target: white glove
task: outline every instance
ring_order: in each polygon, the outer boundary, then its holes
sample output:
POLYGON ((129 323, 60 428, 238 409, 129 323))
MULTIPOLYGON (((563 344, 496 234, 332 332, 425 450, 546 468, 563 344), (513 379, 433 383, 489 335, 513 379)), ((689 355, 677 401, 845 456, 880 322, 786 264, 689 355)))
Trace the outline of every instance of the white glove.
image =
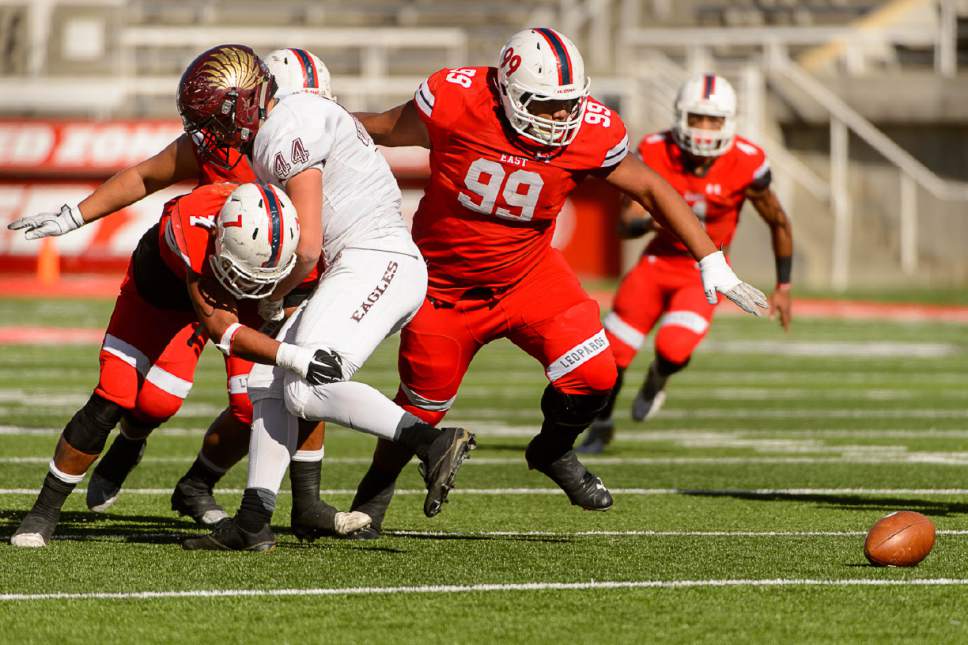
POLYGON ((59 236, 81 227, 85 223, 76 204, 64 204, 57 213, 47 212, 23 217, 15 220, 8 225, 8 229, 13 230, 25 229, 25 237, 30 240, 53 236, 59 236))
POLYGON ((722 252, 717 251, 702 258, 699 263, 703 287, 707 300, 711 304, 716 304, 718 300, 717 292, 722 293, 741 309, 756 316, 762 315, 760 309, 768 309, 768 303, 764 294, 754 287, 741 281, 728 265, 722 252))
POLYGON ((266 297, 259 300, 258 307, 258 312, 261 318, 267 322, 277 322, 282 321, 285 315, 283 299, 273 299, 270 297, 266 297))
POLYGON ((314 356, 314 350, 287 343, 281 343, 278 349, 275 361, 276 365, 282 367, 291 371, 304 379, 306 378, 312 361, 314 356))

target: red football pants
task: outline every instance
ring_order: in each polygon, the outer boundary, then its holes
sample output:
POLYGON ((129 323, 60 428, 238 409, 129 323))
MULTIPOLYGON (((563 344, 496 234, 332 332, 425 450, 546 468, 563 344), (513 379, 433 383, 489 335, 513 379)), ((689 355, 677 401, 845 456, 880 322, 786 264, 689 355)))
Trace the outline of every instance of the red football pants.
POLYGON ((193 311, 181 311, 157 308, 146 301, 138 294, 129 267, 104 337, 100 352, 100 379, 95 390, 97 394, 131 412, 139 422, 158 425, 174 415, 190 392, 198 359, 208 339, 193 311))
MULTIPOLYGON (((159 425, 177 413, 192 387, 197 364, 208 337, 193 311, 181 311, 155 307, 140 296, 129 272, 123 282, 100 351, 100 378, 95 393, 131 412, 135 419, 147 425, 159 425)), ((227 386, 232 414, 244 424, 251 425, 252 407, 247 395, 246 381, 252 362, 229 356, 226 360, 227 386)))
POLYGON ((472 359, 481 347, 498 338, 507 338, 541 363, 549 380, 560 391, 570 394, 607 393, 613 386, 617 375, 614 360, 603 331, 598 304, 587 295, 560 253, 554 250, 531 272, 506 292, 477 299, 465 297, 452 304, 427 299, 412 321, 402 330, 398 366, 402 384, 395 401, 413 414, 432 424, 438 423, 450 408, 472 359))
POLYGON ((696 263, 692 258, 643 255, 634 268, 624 277, 616 294, 612 312, 605 318, 605 330, 619 368, 627 368, 644 342, 647 334, 659 323, 655 339, 655 353, 675 365, 685 363, 707 333, 716 306, 707 302, 696 263))

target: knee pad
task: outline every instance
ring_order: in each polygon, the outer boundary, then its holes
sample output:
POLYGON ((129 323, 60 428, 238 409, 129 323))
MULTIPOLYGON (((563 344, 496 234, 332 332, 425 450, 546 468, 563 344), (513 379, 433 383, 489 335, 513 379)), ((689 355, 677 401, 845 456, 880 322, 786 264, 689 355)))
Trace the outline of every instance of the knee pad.
POLYGON ((87 402, 70 420, 64 430, 63 435, 68 444, 79 451, 88 454, 100 454, 104 447, 107 437, 121 419, 124 412, 120 406, 93 393, 87 402))
POLYGON ((309 420, 320 420, 306 416, 306 407, 311 398, 324 400, 328 398, 327 385, 312 385, 297 375, 290 372, 285 375, 282 399, 288 412, 297 418, 309 420))
POLYGON ((123 415, 122 422, 121 433, 128 439, 135 440, 146 439, 154 429, 156 429, 162 422, 155 419, 146 418, 131 412, 127 412, 123 415))
POLYGON ((541 401, 541 408, 546 422, 543 426, 542 431, 549 424, 562 428, 579 428, 576 436, 586 427, 607 404, 611 390, 589 394, 566 394, 550 385, 545 388, 541 401))
POLYGON ((692 356, 686 356, 684 360, 680 361, 671 360, 665 356, 657 349, 655 358, 656 364, 656 368, 660 376, 667 377, 672 375, 684 369, 690 362, 692 356))

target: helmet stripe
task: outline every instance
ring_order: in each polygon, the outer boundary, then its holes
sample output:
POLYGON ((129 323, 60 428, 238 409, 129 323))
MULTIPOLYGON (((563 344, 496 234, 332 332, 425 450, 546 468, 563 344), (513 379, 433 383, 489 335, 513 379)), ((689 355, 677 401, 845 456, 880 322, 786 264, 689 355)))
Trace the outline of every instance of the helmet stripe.
POLYGON ((302 67, 305 80, 304 88, 319 88, 318 77, 318 72, 311 56, 303 49, 290 49, 298 59, 302 67))
POLYGON ((704 76, 704 87, 703 98, 708 99, 712 94, 715 90, 715 83, 716 77, 712 74, 708 74, 704 76))
POLYGON ((264 197, 265 210, 269 221, 269 237, 271 248, 271 253, 270 258, 262 265, 265 267, 274 267, 278 266, 284 234, 282 223, 280 204, 271 186, 264 184, 258 184, 259 189, 264 197))
POLYGON ((570 57, 563 43, 556 32, 547 28, 538 28, 534 30, 543 36, 551 47, 557 59, 559 83, 563 85, 569 85, 573 82, 572 77, 572 67, 570 57))

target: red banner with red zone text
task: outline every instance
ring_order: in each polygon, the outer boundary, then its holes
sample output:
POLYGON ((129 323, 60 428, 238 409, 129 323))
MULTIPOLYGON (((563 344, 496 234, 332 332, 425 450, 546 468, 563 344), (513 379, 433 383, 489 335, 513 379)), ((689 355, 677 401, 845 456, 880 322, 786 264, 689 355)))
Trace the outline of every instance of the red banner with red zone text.
MULTIPOLYGON (((41 244, 6 228, 6 224, 22 216, 57 210, 62 203, 80 201, 113 173, 154 155, 182 133, 178 120, 83 121, 28 120, 0 120, 0 242, 0 272, 36 272, 41 244)), ((620 198, 602 182, 592 180, 584 182, 571 196, 558 218, 554 242, 582 277, 612 277, 620 271, 619 243, 614 230, 620 198)), ((66 273, 121 272, 142 233, 158 219, 164 202, 191 189, 189 184, 170 187, 93 224, 53 240, 60 269, 66 273)), ((429 172, 427 150, 410 148, 382 149, 403 191, 403 213, 409 221, 417 207, 429 172)))

